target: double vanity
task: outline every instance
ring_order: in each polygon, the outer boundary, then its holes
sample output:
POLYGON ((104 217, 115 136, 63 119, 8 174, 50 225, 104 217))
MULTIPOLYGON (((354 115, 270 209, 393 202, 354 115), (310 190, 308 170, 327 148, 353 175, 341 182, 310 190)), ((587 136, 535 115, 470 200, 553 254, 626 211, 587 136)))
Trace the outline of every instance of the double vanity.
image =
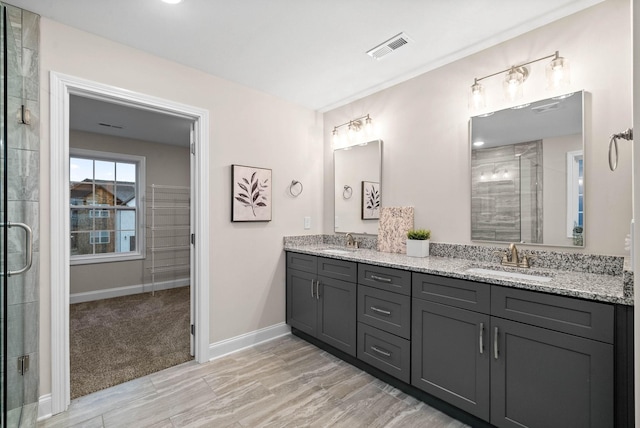
MULTIPOLYGON (((502 267, 497 260, 436 256, 420 259, 368 249, 351 249, 310 240, 285 240, 287 271, 287 322, 295 334, 472 426, 523 427, 633 427, 633 298, 625 291, 622 267, 608 267, 605 260, 599 272, 533 268, 521 269, 502 267)), ((480 252, 490 252, 490 248, 478 247, 480 252)), ((446 252, 444 243, 435 251, 446 252)))

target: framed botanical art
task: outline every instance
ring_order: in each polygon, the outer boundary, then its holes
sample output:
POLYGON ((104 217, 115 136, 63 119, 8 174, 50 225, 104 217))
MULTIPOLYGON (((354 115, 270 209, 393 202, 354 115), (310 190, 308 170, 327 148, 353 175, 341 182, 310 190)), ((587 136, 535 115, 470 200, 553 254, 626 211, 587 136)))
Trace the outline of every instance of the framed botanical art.
POLYGON ((381 201, 380 186, 379 182, 362 181, 361 198, 361 220, 377 220, 380 216, 380 203, 381 201))
POLYGON ((232 193, 232 222, 240 222, 271 221, 272 211, 272 170, 270 169, 238 165, 231 165, 232 193))

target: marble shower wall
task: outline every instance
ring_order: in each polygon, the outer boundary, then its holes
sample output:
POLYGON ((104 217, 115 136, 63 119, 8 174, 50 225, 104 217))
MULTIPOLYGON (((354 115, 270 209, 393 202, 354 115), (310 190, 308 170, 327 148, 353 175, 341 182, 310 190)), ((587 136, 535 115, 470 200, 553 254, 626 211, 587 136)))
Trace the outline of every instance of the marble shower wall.
POLYGON ((473 149, 472 154, 472 197, 471 240, 486 241, 521 242, 541 243, 543 235, 542 214, 542 141, 530 142, 483 149, 473 149))
MULTIPOLYGON (((33 229, 33 264, 31 269, 24 274, 9 277, 7 299, 8 357, 8 427, 23 427, 35 426, 37 415, 39 372, 38 328, 39 322, 39 256, 40 252, 39 227, 39 152, 40 148, 39 61, 39 15, 7 5, 7 16, 8 20, 7 37, 8 90, 6 111, 8 116, 7 138, 8 192, 7 221, 25 223, 33 229), (23 377, 17 373, 17 357, 28 354, 30 362, 29 370, 23 377), (20 112, 23 104, 30 111, 30 125, 20 123, 20 112)), ((10 269, 16 269, 25 264, 25 235, 22 230, 14 227, 9 230, 8 244, 9 250, 8 256, 10 269)))

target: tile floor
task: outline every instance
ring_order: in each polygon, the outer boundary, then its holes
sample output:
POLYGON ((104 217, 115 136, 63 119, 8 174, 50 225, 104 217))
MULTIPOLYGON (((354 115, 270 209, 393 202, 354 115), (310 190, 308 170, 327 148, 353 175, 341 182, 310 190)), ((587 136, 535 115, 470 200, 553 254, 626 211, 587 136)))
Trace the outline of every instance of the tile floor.
POLYGON ((77 427, 154 427, 158 428, 189 427, 390 427, 456 428, 467 427, 461 423, 291 334, 204 364, 189 362, 74 400, 68 411, 39 423, 38 428, 77 427))

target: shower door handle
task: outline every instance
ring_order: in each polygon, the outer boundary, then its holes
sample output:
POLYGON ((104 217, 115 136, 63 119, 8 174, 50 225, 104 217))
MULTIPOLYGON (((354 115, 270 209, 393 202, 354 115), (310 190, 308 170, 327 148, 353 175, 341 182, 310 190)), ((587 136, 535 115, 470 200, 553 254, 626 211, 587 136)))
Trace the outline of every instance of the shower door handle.
POLYGON ((25 266, 18 270, 13 271, 9 270, 7 272, 7 276, 19 275, 27 271, 31 268, 32 264, 33 248, 33 233, 31 228, 27 224, 15 222, 7 222, 6 224, 2 224, 3 228, 5 225, 9 228, 16 227, 20 228, 24 230, 26 235, 25 237, 26 247, 26 262, 25 266))

